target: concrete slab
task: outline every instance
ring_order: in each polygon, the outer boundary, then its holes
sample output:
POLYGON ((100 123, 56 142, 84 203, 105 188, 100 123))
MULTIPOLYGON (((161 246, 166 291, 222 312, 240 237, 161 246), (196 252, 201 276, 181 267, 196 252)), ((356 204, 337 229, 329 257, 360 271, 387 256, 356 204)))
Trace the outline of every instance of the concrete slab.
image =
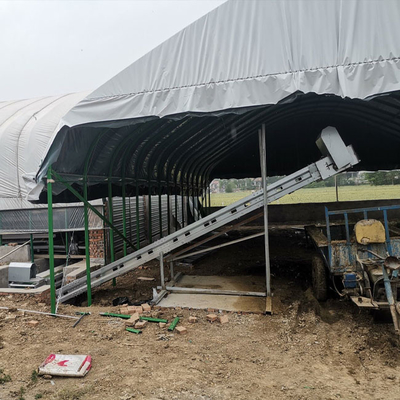
POLYGON ((264 276, 254 276, 250 275, 240 276, 217 276, 183 275, 182 278, 174 285, 179 287, 196 288, 205 288, 227 290, 234 290, 258 292, 265 292, 265 280, 264 276))
POLYGON ((0 288, 8 288, 8 265, 3 265, 1 266, 0 267, 0 288))
POLYGON ((7 288, 0 288, 0 294, 39 294, 45 291, 50 289, 50 285, 44 285, 37 288, 31 289, 27 289, 7 288))
MULTIPOLYGON (((86 275, 86 261, 84 260, 79 262, 72 265, 70 266, 74 269, 72 271, 66 274, 65 279, 65 283, 69 283, 86 275)), ((90 269, 92 272, 98 269, 101 265, 97 263, 92 263, 91 261, 90 265, 90 269)), ((69 268, 71 267, 66 267, 69 268)))
POLYGON ((265 298, 261 297, 237 296, 214 295, 192 294, 185 294, 171 293, 159 303, 158 306, 167 308, 178 307, 196 309, 209 309, 209 308, 226 311, 240 312, 261 313, 265 313, 265 298))
MULTIPOLYGON (((29 245, 25 245, 17 250, 11 254, 3 258, 1 258, 1 262, 3 263, 16 262, 27 262, 31 261, 30 252, 30 247, 29 245)), ((14 248, 16 247, 3 245, 4 246, 0 246, 0 257, 2 257, 14 250, 16 249, 14 248)))
MULTIPOLYGON (((196 294, 170 293, 167 297, 162 300, 158 305, 162 307, 178 307, 198 309, 206 309, 210 308, 227 311, 261 313, 265 312, 265 297, 236 296, 230 295, 196 294)), ((177 282, 175 286, 189 288, 199 288, 242 291, 251 292, 265 292, 265 278, 262 276, 210 276, 188 275, 183 275, 181 279, 177 282)))

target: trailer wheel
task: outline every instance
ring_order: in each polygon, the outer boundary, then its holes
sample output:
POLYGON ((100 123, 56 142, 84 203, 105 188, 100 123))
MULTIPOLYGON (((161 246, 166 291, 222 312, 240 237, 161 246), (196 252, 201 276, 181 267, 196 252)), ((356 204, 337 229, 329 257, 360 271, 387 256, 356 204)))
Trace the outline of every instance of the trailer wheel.
POLYGON ((312 283, 313 291, 315 298, 319 301, 326 301, 328 296, 327 273, 323 260, 320 256, 315 255, 312 259, 312 283))

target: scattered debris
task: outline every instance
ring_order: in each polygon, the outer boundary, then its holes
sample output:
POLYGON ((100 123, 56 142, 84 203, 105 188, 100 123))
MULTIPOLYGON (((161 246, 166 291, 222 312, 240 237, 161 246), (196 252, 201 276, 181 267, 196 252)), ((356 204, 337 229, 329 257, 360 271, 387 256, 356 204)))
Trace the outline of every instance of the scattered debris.
POLYGON ((141 334, 142 332, 141 330, 130 328, 126 328, 126 331, 137 334, 141 334))
POLYGON ((179 335, 180 334, 187 334, 187 329, 185 327, 179 326, 175 328, 179 335))
POLYGON ((168 331, 173 331, 178 323, 179 323, 179 317, 176 317, 172 322, 168 328, 168 331))
POLYGON ((141 314, 143 313, 143 309, 141 305, 139 306, 130 306, 126 307, 126 313, 128 314, 132 314, 136 313, 141 314))
POLYGON ((207 321, 211 322, 215 322, 218 318, 219 317, 215 314, 208 314, 206 317, 207 321))
POLYGON ((135 313, 131 315, 129 319, 126 319, 125 324, 127 326, 132 326, 134 325, 139 321, 140 317, 138 313, 135 313))
POLYGON ((113 306, 126 305, 124 304, 129 305, 129 299, 126 297, 119 297, 114 299, 113 300, 112 302, 113 306))
POLYGON ((198 318, 194 316, 189 316, 189 323, 196 323, 198 322, 198 318))
POLYGON ((135 326, 135 329, 142 329, 147 325, 147 321, 139 321, 135 324, 134 328, 135 326))
POLYGON ((144 312, 150 312, 152 308, 149 304, 145 303, 141 305, 142 308, 144 312))
POLYGON ((46 359, 39 367, 39 375, 63 376, 74 377, 82 377, 86 375, 89 371, 91 367, 91 355, 70 355, 54 354, 50 354, 46 359))
POLYGON ((26 323, 30 325, 30 326, 35 327, 39 325, 39 321, 35 320, 31 320, 26 323))
POLYGON ((227 315, 222 315, 218 317, 219 322, 222 324, 227 324, 229 321, 229 319, 227 315))
POLYGON ((91 314, 90 312, 77 312, 74 314, 79 315, 80 315, 80 318, 74 323, 73 328, 75 328, 80 322, 84 317, 91 314))
POLYGON ((166 319, 154 318, 150 317, 140 316, 140 320, 143 321, 163 323, 167 323, 169 321, 166 319))
POLYGON ((149 277, 138 277, 137 279, 141 281, 155 281, 155 278, 149 277))
POLYGON ((103 312, 99 314, 102 316, 113 317, 118 318, 127 319, 131 318, 131 315, 127 314, 119 314, 113 313, 103 312))
POLYGON ((163 329, 164 328, 165 328, 167 324, 163 322, 159 322, 159 327, 163 329))
MULTIPOLYGON (((25 313, 32 313, 37 314, 50 316, 55 317, 71 319, 77 320, 80 318, 79 317, 67 315, 50 313, 32 310, 21 309, 17 309, 13 307, 12 308, 6 307, 0 307, 0 310, 8 310, 9 312, 13 312, 17 311, 25 313)), ((17 316, 13 316, 14 320, 16 317, 17 316)))

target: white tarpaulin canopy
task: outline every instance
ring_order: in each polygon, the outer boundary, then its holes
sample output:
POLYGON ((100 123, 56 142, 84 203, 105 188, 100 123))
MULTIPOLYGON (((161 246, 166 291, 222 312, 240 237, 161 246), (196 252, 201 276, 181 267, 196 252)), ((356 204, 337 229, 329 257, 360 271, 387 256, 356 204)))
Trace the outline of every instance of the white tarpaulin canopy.
POLYGON ((296 0, 229 1, 198 20, 153 50, 118 74, 81 101, 62 120, 61 125, 73 126, 98 121, 107 121, 152 116, 162 116, 191 112, 207 113, 220 110, 261 105, 275 104, 295 92, 325 94, 362 99, 382 93, 400 90, 400 3, 396 0, 296 0))
POLYGON ((33 181, 34 173, 40 166, 44 158, 51 139, 56 133, 61 117, 89 93, 78 93, 59 96, 47 97, 25 100, 0 102, 0 140, 1 144, 0 159, 0 210, 33 207, 26 199, 27 189, 26 182, 33 181))
MULTIPOLYGON (((400 90, 400 2, 393 0, 348 1, 344 0, 272 0, 268 1, 228 1, 186 28, 141 58, 84 98, 71 98, 72 109, 66 110, 51 138, 46 151, 23 167, 17 166, 28 182, 35 172, 37 184, 30 192, 29 200, 38 200, 43 188, 43 179, 49 166, 80 186, 82 180, 72 176, 82 176, 84 160, 89 160, 89 176, 95 177, 88 184, 101 189, 89 196, 105 196, 106 176, 120 177, 124 173, 134 184, 155 181, 168 188, 173 180, 176 188, 202 185, 214 175, 230 176, 240 170, 245 174, 256 174, 257 154, 239 163, 236 155, 227 161, 228 156, 252 141, 259 123, 268 123, 268 170, 280 174, 292 170, 294 161, 314 160, 311 149, 315 140, 314 132, 327 125, 326 120, 334 115, 329 107, 335 110, 338 121, 348 122, 345 139, 354 140, 354 126, 363 127, 365 134, 357 149, 365 154, 376 139, 372 130, 377 127, 390 137, 399 130, 395 119, 399 109, 399 98, 390 96, 400 90), (260 107, 270 107, 299 95, 307 99, 299 105, 315 116, 322 103, 316 102, 321 98, 328 99, 323 113, 309 137, 298 131, 299 142, 286 138, 284 143, 292 143, 293 150, 285 148, 285 160, 277 150, 283 147, 278 134, 272 137, 275 120, 260 107), (243 117, 239 113, 257 108, 261 111, 243 117), (374 101, 375 96, 389 94, 386 101, 374 101), (199 114, 207 125, 200 128, 199 114), (134 139, 138 141, 134 148, 127 145, 134 139), (246 171, 243 167, 252 163, 253 167, 246 171), (161 151, 168 148, 169 158, 161 151), (182 162, 182 154, 189 160, 182 162), (41 157, 44 161, 38 169, 41 157)), ((20 176, 12 172, 3 187, 7 191, 11 185, 14 195, 20 195, 22 185, 20 176)), ((392 160, 390 166, 394 167, 395 155, 386 154, 380 160, 392 160)), ((10 154, 14 168, 21 157, 10 154)), ((291 119, 295 122, 299 111, 292 109, 291 119)), ((282 114, 281 120, 287 122, 290 116, 282 114)), ((28 126, 36 123, 32 116, 28 126)), ((65 189, 57 187, 56 195, 65 189)), ((377 168, 378 163, 365 166, 377 168)), ((369 159, 361 154, 362 161, 369 159)))

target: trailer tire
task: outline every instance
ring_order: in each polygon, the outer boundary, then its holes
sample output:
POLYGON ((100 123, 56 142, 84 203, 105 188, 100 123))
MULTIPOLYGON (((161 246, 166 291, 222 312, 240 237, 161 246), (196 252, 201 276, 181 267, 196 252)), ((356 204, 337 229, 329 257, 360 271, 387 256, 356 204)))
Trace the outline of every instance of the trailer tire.
POLYGON ((312 285, 313 291, 315 298, 319 301, 326 301, 328 296, 327 272, 323 259, 320 256, 316 255, 312 257, 312 285))

